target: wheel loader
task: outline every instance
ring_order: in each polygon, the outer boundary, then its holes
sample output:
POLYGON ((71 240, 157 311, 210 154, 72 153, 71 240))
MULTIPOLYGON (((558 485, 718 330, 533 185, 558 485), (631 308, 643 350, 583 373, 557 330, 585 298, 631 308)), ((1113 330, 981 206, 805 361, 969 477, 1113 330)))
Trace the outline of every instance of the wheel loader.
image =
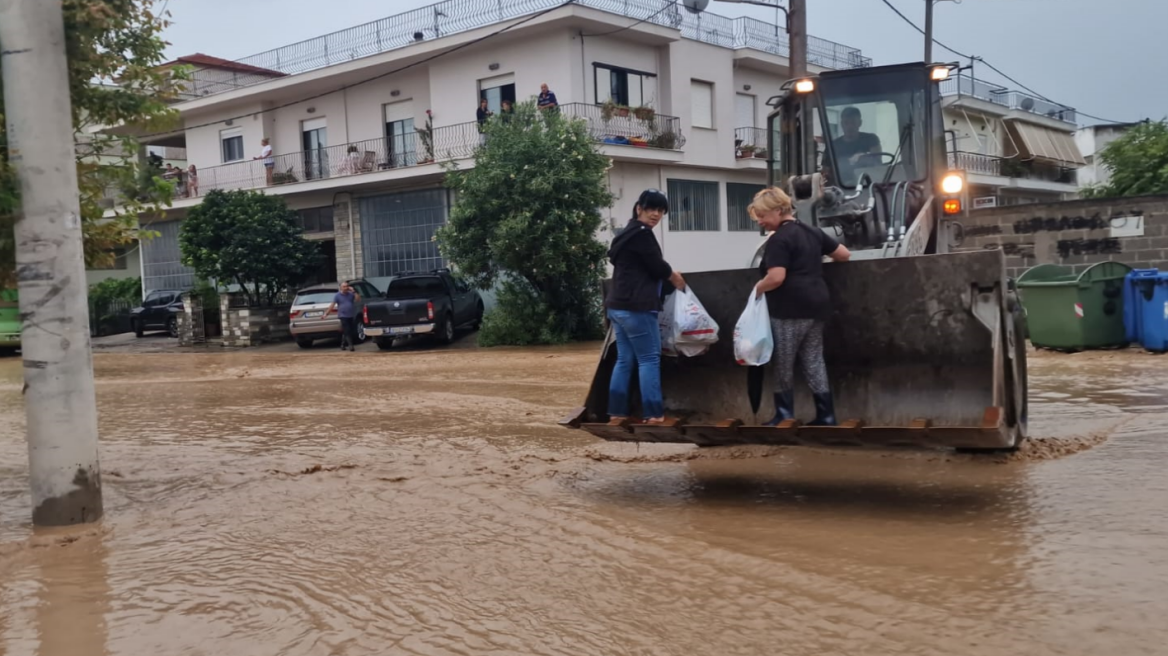
MULTIPOLYGON (((969 450, 1016 449, 1027 436, 1027 388, 1023 314, 1005 270, 1001 250, 950 253, 949 248, 967 203, 963 172, 950 169, 939 85, 957 66, 920 63, 826 72, 788 81, 768 103, 769 183, 785 189, 794 201, 797 219, 832 234, 852 252, 851 261, 824 265, 834 311, 825 326, 825 356, 839 421, 837 426, 809 426, 792 419, 771 427, 760 424, 773 416, 771 368, 738 366, 733 353, 733 330, 758 279, 764 234, 756 253, 743 253, 743 269, 685 274, 687 283, 719 326, 719 342, 697 357, 662 357, 661 376, 667 419, 663 425, 610 419, 606 409, 610 377, 617 355, 611 326, 586 400, 559 423, 613 441, 693 443, 702 446, 747 444, 888 447, 936 447, 969 450)), ((795 417, 813 418, 811 394, 797 378, 795 417)))

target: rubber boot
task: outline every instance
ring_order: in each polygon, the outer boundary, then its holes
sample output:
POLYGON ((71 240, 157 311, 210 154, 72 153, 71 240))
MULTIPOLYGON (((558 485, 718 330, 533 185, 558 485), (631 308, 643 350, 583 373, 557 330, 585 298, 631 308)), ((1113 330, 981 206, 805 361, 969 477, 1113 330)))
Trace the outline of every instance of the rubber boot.
POLYGON ((774 403, 776 411, 775 417, 762 425, 766 426, 776 426, 780 423, 785 420, 794 418, 794 406, 793 391, 773 393, 774 403))
POLYGON ((816 411, 816 419, 808 424, 810 426, 838 426, 835 414, 833 397, 831 392, 819 394, 813 394, 813 398, 816 411))

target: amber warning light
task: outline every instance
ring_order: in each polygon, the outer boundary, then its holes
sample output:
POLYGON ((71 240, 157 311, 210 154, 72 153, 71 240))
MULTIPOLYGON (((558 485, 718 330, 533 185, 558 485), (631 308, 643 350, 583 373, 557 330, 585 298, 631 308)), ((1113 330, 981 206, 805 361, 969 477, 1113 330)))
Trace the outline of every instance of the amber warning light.
POLYGON ((961 213, 961 201, 958 199, 949 199, 944 201, 943 208, 945 215, 951 215, 961 213))

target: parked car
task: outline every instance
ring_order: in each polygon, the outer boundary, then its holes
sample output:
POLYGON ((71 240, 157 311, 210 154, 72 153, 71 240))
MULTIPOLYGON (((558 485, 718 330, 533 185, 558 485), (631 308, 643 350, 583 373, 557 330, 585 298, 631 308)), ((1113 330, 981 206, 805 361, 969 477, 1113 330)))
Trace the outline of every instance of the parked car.
MULTIPOLYGON (((327 311, 339 289, 339 282, 312 285, 298 291, 290 312, 290 331, 300 348, 310 348, 316 339, 338 338, 342 332, 339 317, 335 312, 326 316, 327 311)), ((360 319, 362 309, 367 301, 380 296, 380 291, 371 283, 360 278, 349 282, 361 298, 356 305, 357 315, 360 319)), ((362 344, 366 338, 365 327, 358 320, 357 331, 357 341, 362 344)))
POLYGON ((130 311, 130 322, 131 330, 140 338, 148 331, 164 331, 171 337, 178 338, 178 315, 184 311, 183 301, 186 290, 157 290, 149 293, 145 298, 142 305, 130 311))
POLYGON ((21 333, 22 325, 19 314, 17 289, 0 289, 0 353, 15 351, 21 347, 21 333))
POLYGON ((479 293, 444 268, 427 273, 407 273, 391 280, 383 297, 365 304, 362 318, 366 335, 373 338, 380 350, 391 349, 395 338, 416 335, 431 335, 445 343, 453 342, 457 329, 467 326, 477 329, 481 326, 484 310, 483 302, 479 293))

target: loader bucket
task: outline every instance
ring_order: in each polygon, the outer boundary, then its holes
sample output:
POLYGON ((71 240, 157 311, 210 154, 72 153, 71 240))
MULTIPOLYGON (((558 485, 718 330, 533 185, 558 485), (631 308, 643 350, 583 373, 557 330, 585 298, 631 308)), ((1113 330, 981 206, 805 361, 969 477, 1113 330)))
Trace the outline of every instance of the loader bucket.
MULTIPOLYGON (((839 427, 811 427, 792 420, 771 428, 759 425, 773 416, 771 364, 766 367, 760 413, 752 413, 748 387, 748 368, 735 363, 732 340, 734 326, 759 276, 755 269, 686 274, 686 281, 720 327, 718 344, 699 357, 662 357, 662 385, 667 415, 678 420, 663 426, 609 423, 606 394, 617 351, 610 330, 586 402, 560 423, 610 440, 678 442, 709 446, 733 444, 792 444, 842 446, 913 446, 985 449, 1015 448, 1025 433, 1025 369, 1020 327, 1008 304, 1003 255, 999 250, 833 263, 824 267, 834 308, 825 330, 825 353, 839 427)), ((796 371, 796 416, 806 422, 815 417, 810 395, 796 371)))

